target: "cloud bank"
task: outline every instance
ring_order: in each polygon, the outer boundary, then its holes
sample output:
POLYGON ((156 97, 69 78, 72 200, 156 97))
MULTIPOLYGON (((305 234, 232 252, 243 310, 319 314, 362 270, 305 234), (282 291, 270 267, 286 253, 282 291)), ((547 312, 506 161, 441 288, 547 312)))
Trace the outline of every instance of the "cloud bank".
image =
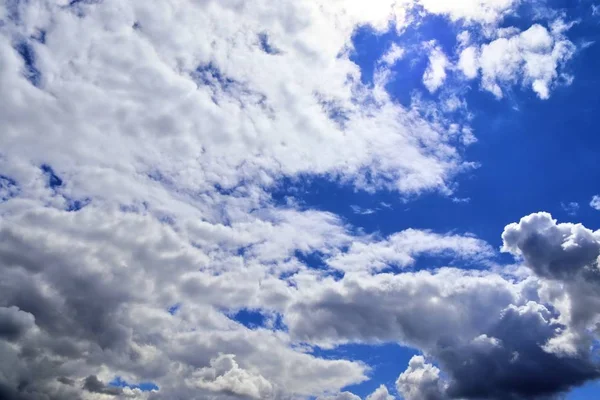
POLYGON ((463 41, 458 53, 447 55, 435 40, 427 46, 428 65, 421 75, 427 91, 441 94, 458 71, 498 97, 514 85, 529 86, 541 98, 550 97, 576 47, 567 39, 568 24, 560 19, 543 21, 522 31, 500 29, 498 24, 521 4, 517 1, 282 1, 275 6, 269 1, 31 1, 0 4, 0 313, 0 398, 10 400, 67 399, 359 399, 345 388, 369 380, 374 368, 359 360, 319 356, 319 351, 351 343, 395 343, 421 351, 407 366, 399 365, 396 386, 379 386, 366 400, 475 398, 508 399, 552 398, 599 375, 591 350, 597 338, 599 233, 575 224, 561 224, 542 212, 505 227, 502 247, 522 264, 519 269, 496 266, 493 246, 467 232, 439 232, 408 228, 391 234, 367 233, 335 214, 276 199, 273 193, 284 179, 320 178, 370 193, 386 190, 408 200, 424 193, 452 196, 456 176, 475 167, 463 154, 475 140, 466 118, 446 123, 415 105, 401 105, 385 89, 394 68, 410 54, 398 43, 379 58, 375 82, 365 82, 353 57, 353 33, 366 25, 377 34, 392 31, 399 35, 428 15, 443 16, 456 25, 493 33, 463 41), (244 309, 259 314, 264 322, 250 328, 232 316, 244 309))

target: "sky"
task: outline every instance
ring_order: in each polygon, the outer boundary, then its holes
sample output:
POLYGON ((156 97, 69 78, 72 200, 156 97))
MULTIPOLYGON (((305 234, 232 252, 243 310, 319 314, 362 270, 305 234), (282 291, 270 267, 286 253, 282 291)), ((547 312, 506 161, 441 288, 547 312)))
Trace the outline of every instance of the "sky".
POLYGON ((278 0, 0 0, 0 400, 205 400, 522 400, 594 399, 600 397, 600 168, 596 121, 600 106, 600 2, 553 0, 278 0))

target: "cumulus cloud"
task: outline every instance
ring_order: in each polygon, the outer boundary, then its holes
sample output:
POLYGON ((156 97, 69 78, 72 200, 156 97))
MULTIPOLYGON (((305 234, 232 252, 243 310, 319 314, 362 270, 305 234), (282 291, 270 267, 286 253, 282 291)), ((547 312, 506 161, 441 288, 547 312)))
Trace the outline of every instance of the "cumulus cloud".
POLYGON ((444 389, 440 380, 440 370, 431 364, 426 363, 423 356, 413 356, 409 362, 408 368, 399 376, 396 382, 397 389, 402 395, 405 400, 440 400, 445 398, 444 389))
POLYGON ((334 346, 338 343, 395 341, 421 350, 437 362, 439 367, 428 366, 418 358, 399 379, 399 391, 407 398, 508 398, 513 399, 540 398, 561 393, 588 380, 596 379, 600 371, 591 351, 590 332, 597 318, 597 287, 581 287, 584 292, 569 294, 566 300, 552 283, 545 280, 547 275, 517 279, 486 272, 469 272, 453 269, 442 269, 435 272, 427 271, 394 275, 384 274, 373 276, 348 274, 340 281, 327 281, 327 288, 317 289, 310 279, 298 280, 298 286, 305 289, 305 296, 292 305, 285 317, 291 334, 303 341, 315 342, 323 346, 334 346), (546 365, 554 365, 551 378, 546 365), (438 368, 444 372, 445 378, 439 378, 438 368), (575 310, 564 305, 575 304, 575 310))
POLYGON ((250 266, 225 273, 197 271, 207 262, 207 255, 171 229, 150 217, 131 214, 107 214, 88 208, 75 213, 43 209, 3 221, 0 231, 2 245, 0 251, 0 301, 1 329, 0 386, 17 399, 37 399, 36 394, 42 392, 53 398, 63 398, 65 392, 76 392, 78 387, 70 382, 93 376, 87 389, 98 388, 96 378, 104 383, 119 375, 132 382, 153 381, 160 387, 159 399, 204 390, 212 393, 219 388, 235 392, 250 384, 249 393, 263 393, 271 382, 274 389, 284 387, 292 393, 307 394, 336 390, 345 385, 365 379, 366 367, 359 363, 341 360, 324 360, 292 349, 287 334, 266 329, 250 330, 232 321, 219 310, 249 305, 248 299, 255 297, 260 306, 278 309, 285 305, 290 295, 286 282, 264 275, 267 271, 250 266), (176 315, 171 315, 166 311, 175 303, 182 303, 176 315), (227 387, 242 378, 250 382, 239 387, 227 387), (227 351, 236 355, 235 360, 217 353, 227 351))
POLYGON ((264 1, 236 8, 235 2, 203 3, 166 1, 154 8, 143 2, 78 2, 69 7, 45 1, 18 7, 19 21, 8 23, 1 38, 3 92, 15 94, 5 98, 1 116, 7 134, 3 138, 3 171, 21 187, 23 197, 35 199, 52 196, 52 203, 66 208, 68 200, 116 201, 127 205, 145 202, 155 207, 171 208, 173 190, 181 196, 212 190, 216 184, 229 189, 243 182, 269 185, 282 176, 302 174, 331 174, 365 188, 386 187, 403 192, 443 189, 464 164, 459 154, 447 141, 443 131, 385 97, 373 103, 371 91, 360 83, 360 70, 347 55, 353 29, 361 24, 383 29, 403 11, 390 0, 365 6, 360 2, 289 2, 274 9, 264 1), (51 166, 56 175, 65 178, 65 185, 49 189, 39 167, 42 163, 51 166), (34 61, 40 84, 33 85, 23 73, 34 61), (276 54, 262 51, 259 34, 279 50, 276 54), (11 45, 23 41, 32 57, 24 57, 11 45), (44 43, 29 38, 32 32, 44 32, 44 43), (27 118, 30 108, 36 108, 36 119, 27 118), (76 140, 64 136, 64 132, 76 132, 76 140), (344 119, 342 125, 332 114, 344 119), (46 139, 38 141, 42 130, 46 139), (400 150, 405 157, 395 157, 400 150))
POLYGON ((482 45, 479 50, 480 55, 476 60, 474 56, 475 50, 464 49, 461 55, 460 67, 467 77, 471 78, 475 76, 477 66, 481 69, 482 88, 491 92, 497 97, 503 97, 502 85, 521 83, 528 86, 542 99, 547 99, 553 86, 555 86, 561 77, 561 69, 566 61, 572 57, 575 51, 575 45, 563 36, 560 30, 549 30, 540 24, 535 24, 525 31, 498 38, 489 43, 482 45))
POLYGON ((366 400, 393 400, 396 398, 390 394, 386 386, 382 384, 372 393, 366 397, 366 400))
POLYGON ((478 49, 472 46, 470 46, 462 50, 460 54, 457 66, 460 71, 469 79, 473 79, 477 77, 479 69, 478 60, 478 49))
POLYGON ((235 355, 229 354, 222 354, 217 357, 210 360, 210 367, 202 368, 195 372, 191 378, 198 387, 207 389, 212 391, 230 393, 255 399, 262 399, 273 398, 273 385, 259 374, 253 374, 239 367, 235 359, 235 355))
MULTIPOLYGON (((588 350, 596 330, 598 234, 578 225, 558 224, 547 215, 530 216, 504 230, 504 250, 523 258, 532 275, 515 277, 487 270, 448 268, 410 271, 420 257, 434 256, 449 265, 464 261, 485 267, 495 251, 473 235, 409 229, 384 236, 366 234, 334 214, 276 202, 270 194, 282 178, 318 176, 369 191, 387 189, 405 197, 429 191, 451 194, 455 175, 473 166, 462 157, 464 147, 476 140, 468 127, 441 123, 417 107, 403 107, 385 91, 386 78, 404 50, 393 44, 380 60, 374 85, 362 83, 360 69, 352 60, 352 37, 358 26, 368 26, 377 32, 407 28, 415 8, 470 24, 494 25, 519 3, 512 1, 286 1, 275 6, 268 1, 36 1, 0 4, 0 119, 3 131, 0 143, 0 398, 10 400, 132 398, 142 399, 329 398, 354 400, 359 397, 342 389, 369 379, 371 368, 360 361, 317 357, 314 347, 332 348, 343 343, 400 343, 423 351, 434 365, 417 356, 397 381, 398 391, 408 399, 424 396, 519 398, 558 393, 598 375, 588 350), (249 328, 230 317, 244 308, 281 322, 249 328), (128 382, 154 382, 160 389, 151 392, 110 384, 117 376, 128 382), (307 265, 305 257, 316 254, 322 265, 307 265)), ((530 85, 543 99, 560 77, 560 67, 574 52, 563 27, 535 25, 523 33, 508 29, 483 47, 464 37, 458 67, 470 80, 480 74, 486 91, 514 82, 530 85)), ((440 46, 430 42, 424 84, 431 93, 440 90, 452 65, 440 46)), ((367 400, 393 400, 387 388, 381 385, 367 400)), ((441 111, 465 107, 460 98, 447 97, 441 111)))
POLYGON ((446 56, 440 47, 434 43, 429 43, 430 50, 429 55, 429 64, 423 76, 423 83, 429 92, 433 93, 443 85, 447 75, 446 70, 449 66, 449 62, 446 56))
POLYGON ((522 257, 537 275, 548 278, 564 280, 572 279, 581 274, 597 274, 598 257, 600 253, 600 232, 595 232, 585 228, 581 224, 559 223, 547 213, 536 213, 522 218, 519 223, 513 223, 507 226, 502 234, 503 242, 503 250, 522 257))
MULTIPOLYGON (((523 257, 537 276, 517 279, 490 272, 443 268, 439 270, 372 275, 363 271, 348 272, 341 278, 323 275, 296 262, 296 273, 283 281, 271 275, 270 268, 252 262, 262 256, 249 250, 245 261, 229 269, 204 270, 209 256, 218 261, 217 251, 209 246, 185 244, 189 238, 150 217, 128 213, 103 214, 90 206, 75 213, 46 209, 8 218, 2 222, 0 297, 2 329, 2 387, 15 398, 36 398, 36 392, 66 399, 84 386, 87 393, 113 393, 119 390, 102 383, 122 375, 132 382, 153 381, 161 388, 156 394, 128 393, 131 397, 168 398, 175 395, 189 397, 197 390, 209 397, 239 395, 257 398, 277 398, 288 393, 307 395, 331 392, 366 378, 368 367, 352 361, 320 359, 290 346, 295 343, 333 347, 341 343, 365 343, 396 342, 422 350, 438 363, 438 368, 415 359, 397 381, 403 396, 443 396, 469 398, 526 398, 561 392, 598 375, 598 369, 591 359, 588 328, 594 326, 598 299, 596 281, 566 292, 556 291, 553 282, 568 283, 593 272, 596 234, 574 224, 557 224, 547 214, 533 215, 505 228, 505 249, 523 257), (219 310, 251 306, 281 314, 288 332, 260 328, 251 330, 234 322, 219 310), (181 304, 175 316, 166 311, 175 303, 181 304), (436 378, 437 368, 443 370, 445 378, 436 378), (554 365, 550 379, 545 365, 554 365)), ((443 237, 416 231, 403 235, 404 247, 418 245, 417 251, 436 252, 429 244, 438 242, 471 256, 490 251, 475 238, 443 237)), ((390 246, 385 240, 362 248, 364 255, 390 246)), ((389 397, 382 388, 372 396, 389 397)), ((287 252, 277 263, 289 264, 287 252)), ((355 256, 360 253, 357 248, 347 251, 355 256)))
POLYGON ((550 280, 544 294, 560 312, 560 321, 567 327, 559 337, 553 339, 548 345, 548 349, 557 353, 578 354, 590 344, 593 339, 589 333, 595 331, 600 316, 597 311, 600 300, 597 295, 598 286, 600 282, 600 273, 598 266, 600 251, 600 232, 589 230, 580 224, 558 223, 549 213, 536 213, 522 218, 519 222, 508 225, 503 232, 503 250, 523 258, 527 266, 537 275, 550 280))

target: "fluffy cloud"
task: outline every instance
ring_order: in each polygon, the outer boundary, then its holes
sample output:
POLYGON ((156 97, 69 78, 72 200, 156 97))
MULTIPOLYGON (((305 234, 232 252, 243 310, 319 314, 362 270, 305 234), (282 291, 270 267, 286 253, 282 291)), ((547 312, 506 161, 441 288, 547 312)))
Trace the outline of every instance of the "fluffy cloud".
POLYGON ((367 396, 366 400, 395 400, 395 397, 389 394, 389 392, 386 386, 384 385, 380 385, 373 393, 368 396, 367 396))
POLYGON ((469 79, 473 79, 477 77, 479 69, 478 60, 478 49, 472 46, 470 46, 462 50, 460 54, 457 66, 460 71, 469 79))
POLYGON ((463 167, 463 161, 442 130, 385 97, 373 103, 371 90, 360 83, 360 70, 347 56, 352 32, 357 25, 369 24, 377 29, 386 29, 389 21, 404 12, 390 1, 379 1, 366 7, 360 2, 290 2, 275 9, 265 2, 236 6, 237 2, 163 2, 154 8, 143 2, 77 2, 67 6, 39 0, 10 9, 18 18, 7 22, 0 40, 2 55, 2 91, 7 93, 0 116, 4 126, 2 168, 7 177, 15 181, 25 198, 38 199, 50 197, 55 205, 67 207, 65 199, 115 202, 129 205, 145 202, 154 208, 171 209, 176 202, 213 189, 216 184, 229 189, 243 182, 269 185, 283 175, 310 174, 329 174, 362 187, 387 187, 404 192, 446 188, 447 182, 463 167), (66 182, 53 192, 46 188, 44 176, 38 168, 45 163, 66 182), (22 71, 34 69, 40 81, 35 86, 22 71), (261 44, 261 36, 278 52, 266 51, 261 44), (26 58, 13 43, 28 49, 26 58), (36 109, 36 119, 27 118, 32 107, 36 109), (43 32, 43 41, 34 39, 36 33, 43 32), (45 140, 38 140, 43 130, 45 140))
POLYGON ((402 395, 405 400, 440 400, 444 398, 444 389, 440 381, 440 370, 431 364, 426 364, 423 356, 413 356, 409 362, 409 366, 398 378, 396 382, 397 389, 402 395))
MULTIPOLYGON (((295 261, 295 273, 282 281, 270 265, 252 262, 263 257, 249 248, 243 262, 214 270, 205 268, 209 259, 220 259, 216 252, 236 253, 225 245, 220 251, 201 243, 193 246, 184 232, 178 232, 148 216, 119 212, 110 214, 88 207, 75 213, 45 209, 7 218, 2 222, 0 298, 2 388, 7 398, 37 399, 42 392, 53 398, 71 398, 113 394, 120 390, 104 384, 119 375, 129 382, 154 381, 160 390, 151 394, 125 388, 126 396, 155 399, 175 396, 217 398, 239 395, 254 398, 284 398, 292 393, 301 396, 333 391, 365 379, 369 368, 357 362, 320 359, 294 347, 294 342, 329 347, 351 342, 367 343, 396 342, 422 350, 440 365, 433 368, 417 357, 398 379, 398 390, 407 398, 436 398, 438 392, 450 397, 528 398, 564 391, 598 375, 597 366, 591 361, 589 328, 595 325, 598 301, 596 280, 585 286, 567 286, 594 265, 594 233, 572 224, 557 224, 546 214, 533 215, 507 227, 504 235, 505 249, 521 256, 538 277, 519 278, 488 272, 444 268, 440 270, 371 275, 366 268, 340 278, 328 277, 295 261), (251 330, 230 320, 221 310, 249 306, 280 314, 288 332, 260 328, 251 330), (175 303, 181 304, 174 316, 166 311, 175 303), (556 282, 566 284, 567 292, 557 291, 556 282), (550 380, 545 366, 555 365, 550 380), (573 272, 562 274, 558 265, 573 272), (439 378, 436 367, 448 378, 439 378)), ((486 249, 474 238, 418 236, 403 236, 425 246, 422 251, 437 251, 427 243, 445 242, 471 257, 486 249)), ((390 245, 386 242, 367 245, 361 251, 367 254, 390 245)), ((372 394, 388 400, 389 394, 382 389, 372 394)), ((289 255, 282 253, 279 263, 289 264, 289 255)), ((359 250, 342 250, 357 256, 359 250)))
POLYGON ((446 69, 449 65, 448 59, 439 46, 434 43, 429 44, 430 49, 429 56, 429 64, 423 76, 423 83, 429 92, 433 93, 443 84, 447 76, 446 69))
POLYGON ((229 393, 251 398, 256 399, 265 399, 273 397, 273 385, 259 374, 253 374, 245 370, 240 368, 235 360, 235 355, 221 355, 210 360, 210 367, 202 368, 195 372, 191 378, 198 387, 207 389, 211 391, 229 393))
POLYGON ((597 269, 597 234, 573 224, 556 224, 547 213, 524 217, 519 224, 508 225, 503 236, 505 250, 521 256, 535 274, 524 279, 485 272, 469 272, 453 269, 444 269, 414 273, 369 275, 348 274, 340 281, 321 281, 321 289, 310 279, 297 277, 297 285, 305 295, 292 304, 285 317, 291 335, 303 341, 313 342, 323 346, 334 346, 339 343, 394 341, 420 349, 437 361, 447 378, 439 378, 438 369, 417 358, 400 377, 398 383, 399 391, 407 398, 541 398, 567 391, 572 387, 599 376, 600 370, 594 361, 591 346, 598 320, 597 269), (554 365, 550 378, 546 365, 554 365))
POLYGON ((491 92, 497 97, 502 97, 503 93, 502 86, 520 83, 531 87, 534 92, 542 99, 547 99, 553 86, 562 81, 569 83, 569 78, 560 72, 565 63, 572 57, 575 51, 575 45, 563 36, 563 30, 557 27, 564 23, 560 21, 553 24, 550 30, 542 25, 536 24, 522 32, 507 32, 507 34, 477 48, 472 46, 461 50, 458 67, 468 79, 476 78, 480 69, 483 89, 491 92))
POLYGON ((403 268, 414 264, 418 255, 446 256, 479 261, 493 256, 494 251, 487 243, 474 237, 457 235, 442 235, 431 232, 410 229, 394 234, 384 240, 372 242, 353 241, 347 252, 335 256, 327 260, 328 265, 334 268, 345 271, 359 271, 364 269, 377 271, 393 266, 403 268))
MULTIPOLYGON (((31 1, 0 4, 0 90, 2 94, 0 152, 0 398, 13 400, 138 398, 143 399, 223 399, 358 398, 342 388, 367 380, 371 369, 362 362, 316 356, 312 349, 341 344, 395 342, 422 350, 438 367, 417 356, 398 380, 398 390, 408 399, 429 396, 518 398, 560 392, 597 376, 597 367, 590 361, 589 346, 596 332, 598 302, 595 270, 599 235, 576 225, 555 224, 548 215, 531 216, 505 230, 504 249, 523 258, 533 273, 527 277, 453 268, 395 273, 425 256, 484 264, 495 254, 488 244, 472 236, 409 229, 382 237, 364 234, 334 214, 275 203, 269 191, 284 177, 320 176, 370 191, 385 188, 407 197, 427 190, 451 194, 454 175, 472 166, 461 157, 464 146, 474 141, 472 131, 438 123, 420 109, 401 106, 384 90, 389 69, 404 53, 393 45, 380 61, 374 85, 362 84, 360 68, 351 60, 353 31, 366 25, 381 33, 393 26, 400 32, 415 18, 413 1, 286 1, 275 7, 269 1, 31 1), (240 309, 252 309, 274 322, 251 330, 229 317, 240 309), (160 389, 152 392, 109 384, 117 375, 127 382, 155 382, 160 389), (315 253, 323 265, 307 265, 303 257, 315 253), (542 380, 543 365, 556 366, 547 382, 542 380), (523 375, 533 384, 523 388, 523 375)), ((549 29, 537 25, 524 32, 509 32, 486 45, 462 49, 458 65, 469 79, 481 74, 486 90, 515 82, 529 84, 544 98, 559 77, 558 69, 574 50, 559 25, 549 29)), ((472 24, 494 25, 518 3, 502 0, 449 2, 421 0, 416 8, 472 24)), ((431 42, 424 84, 433 93, 443 85, 451 63, 440 47, 431 42)), ((368 396, 368 400, 393 399, 384 385, 368 396)), ((447 109, 457 110, 464 103, 453 97, 446 102, 447 109)))
POLYGON ((597 311, 600 304, 600 299, 597 294, 600 277, 598 266, 600 251, 600 232, 589 230, 580 224, 558 223, 547 213, 538 213, 522 218, 520 222, 508 225, 503 234, 504 250, 522 258, 535 274, 549 280, 544 295, 560 312, 560 322, 567 326, 560 336, 551 341, 548 345, 549 350, 559 353, 577 354, 591 344, 590 332, 596 331, 600 316, 597 311))
POLYGON ((366 367, 357 363, 340 360, 323 360, 293 349, 287 334, 263 329, 253 331, 235 323, 218 310, 248 304, 247 300, 255 295, 263 307, 280 308, 289 296, 286 282, 241 270, 217 274, 197 271, 207 262, 206 255, 172 230, 150 217, 128 214, 104 214, 90 207, 75 213, 43 209, 3 221, 0 231, 2 246, 0 250, 0 302, 1 330, 0 385, 10 398, 36 399, 41 391, 53 398, 65 398, 65 392, 74 392, 88 381, 86 388, 101 388, 97 381, 107 382, 120 375, 129 382, 152 381, 159 385, 161 399, 204 389, 210 393, 246 390, 261 397, 264 390, 274 393, 283 386, 292 393, 307 394, 331 391, 364 378, 366 367), (182 304, 176 315, 170 315, 166 310, 175 303, 182 304), (224 351, 237 355, 235 359, 217 354, 224 351))
POLYGON ((588 275, 593 276, 598 273, 598 257, 600 253, 600 232, 591 231, 580 224, 562 223, 558 224, 548 213, 536 213, 522 218, 519 223, 513 223, 507 226, 502 234, 503 242, 503 250, 523 257, 528 266, 538 275, 547 278, 567 281, 575 278, 580 275, 588 275))

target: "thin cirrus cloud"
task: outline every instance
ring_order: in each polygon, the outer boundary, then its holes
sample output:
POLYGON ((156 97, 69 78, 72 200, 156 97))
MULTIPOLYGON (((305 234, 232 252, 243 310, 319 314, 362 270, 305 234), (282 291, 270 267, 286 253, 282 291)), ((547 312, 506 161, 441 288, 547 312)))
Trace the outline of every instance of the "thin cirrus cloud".
MULTIPOLYGON (((459 93, 426 111, 416 102, 403 106, 388 91, 391 77, 410 54, 399 40, 378 57, 375 83, 364 83, 354 56, 353 33, 367 25, 377 34, 393 31, 398 36, 430 15, 442 16, 458 26, 487 33, 466 38, 452 55, 437 42, 427 42, 428 65, 420 75, 429 93, 444 93, 457 70, 499 98, 511 86, 528 86, 541 98, 548 98, 557 84, 568 80, 562 69, 577 51, 567 36, 570 23, 552 16, 522 31, 497 28, 521 3, 505 0, 445 2, 439 1, 264 1, 35 1, 0 4, 0 271, 0 398, 14 400, 63 399, 361 399, 347 387, 370 381, 377 369, 367 362, 341 356, 321 357, 318 350, 349 344, 397 343, 422 351, 406 365, 398 365, 396 385, 378 382, 364 399, 529 398, 560 394, 599 375, 590 350, 598 321, 597 272, 599 234, 580 225, 557 223, 548 213, 533 214, 505 228, 502 248, 522 264, 518 271, 495 269, 498 254, 492 245, 461 229, 444 232, 405 227, 390 233, 364 232, 346 217, 294 201, 278 202, 274 193, 284 179, 320 178, 372 195, 382 191, 419 202, 418 195, 453 196, 456 177, 476 169, 464 152, 475 140, 468 118, 440 119, 431 115, 469 107, 459 93), (231 317, 238 310, 252 310, 272 322, 251 328, 231 317)), ((370 216, 374 210, 348 205, 356 215, 370 216)), ((377 214, 393 212, 392 204, 380 201, 377 214)))

